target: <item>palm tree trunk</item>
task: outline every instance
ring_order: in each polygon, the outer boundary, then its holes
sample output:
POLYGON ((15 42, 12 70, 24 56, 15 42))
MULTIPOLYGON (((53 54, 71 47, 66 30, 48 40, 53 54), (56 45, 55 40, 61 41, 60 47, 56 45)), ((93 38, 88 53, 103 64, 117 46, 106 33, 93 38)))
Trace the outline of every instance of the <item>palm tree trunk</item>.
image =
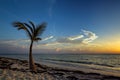
POLYGON ((32 52, 33 41, 31 41, 29 52, 29 67, 31 71, 36 72, 37 71, 36 68, 35 64, 33 59, 32 52))

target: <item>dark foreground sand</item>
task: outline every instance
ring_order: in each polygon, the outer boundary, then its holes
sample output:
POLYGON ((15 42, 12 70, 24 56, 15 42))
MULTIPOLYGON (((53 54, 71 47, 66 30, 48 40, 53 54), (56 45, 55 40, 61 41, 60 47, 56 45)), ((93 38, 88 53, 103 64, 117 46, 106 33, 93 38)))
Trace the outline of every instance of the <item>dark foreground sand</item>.
POLYGON ((28 65, 28 61, 26 60, 13 59, 11 58, 0 57, 0 80, 120 80, 120 77, 111 76, 106 74, 106 75, 95 73, 88 73, 80 71, 70 70, 60 69, 47 66, 38 64, 36 62, 37 69, 37 73, 34 73, 30 72, 28 65))

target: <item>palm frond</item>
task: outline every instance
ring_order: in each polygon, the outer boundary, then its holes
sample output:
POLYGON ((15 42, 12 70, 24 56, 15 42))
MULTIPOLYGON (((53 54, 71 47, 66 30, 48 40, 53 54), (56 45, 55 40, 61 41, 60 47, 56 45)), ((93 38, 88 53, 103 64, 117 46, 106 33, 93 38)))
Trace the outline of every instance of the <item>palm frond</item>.
POLYGON ((26 23, 23 24, 30 29, 32 35, 34 32, 34 31, 31 26, 26 23))
POLYGON ((15 22, 14 21, 13 26, 18 28, 18 30, 23 29, 25 30, 26 28, 23 23, 19 22, 15 22))
POLYGON ((34 33, 35 31, 35 26, 33 22, 31 21, 28 22, 32 25, 33 29, 34 33))
POLYGON ((21 29, 25 30, 26 29, 22 27, 18 27, 18 30, 22 30, 21 29))
POLYGON ((18 30, 22 30, 21 29, 25 31, 28 35, 29 38, 32 39, 32 36, 29 30, 24 24, 25 23, 19 22, 14 22, 13 25, 15 28, 16 26, 18 30))
POLYGON ((35 38, 34 41, 38 42, 38 41, 43 39, 39 38, 35 38))
POLYGON ((42 35, 42 34, 44 31, 46 27, 46 23, 42 23, 42 24, 37 26, 34 33, 34 37, 36 37, 42 35))
POLYGON ((36 26, 34 25, 32 21, 30 21, 28 22, 32 25, 30 25, 26 23, 18 22, 14 22, 13 25, 15 27, 19 30, 23 30, 27 33, 29 38, 34 41, 37 41, 42 39, 37 37, 43 34, 41 33, 45 32, 44 31, 46 27, 46 23, 45 22, 40 25, 36 26))

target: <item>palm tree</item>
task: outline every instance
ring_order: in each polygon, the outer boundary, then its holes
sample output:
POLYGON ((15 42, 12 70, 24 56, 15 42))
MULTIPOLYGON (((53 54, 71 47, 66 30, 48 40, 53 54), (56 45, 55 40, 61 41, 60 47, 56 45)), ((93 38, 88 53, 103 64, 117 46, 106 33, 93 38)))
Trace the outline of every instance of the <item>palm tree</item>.
POLYGON ((35 26, 32 21, 29 21, 29 24, 21 22, 13 22, 13 26, 17 28, 19 30, 24 30, 27 34, 30 39, 31 43, 29 49, 29 69, 33 72, 37 72, 37 71, 34 61, 32 54, 32 50, 33 42, 36 41, 37 43, 38 40, 42 40, 42 39, 38 37, 42 34, 46 27, 46 23, 43 23, 39 25, 35 26))

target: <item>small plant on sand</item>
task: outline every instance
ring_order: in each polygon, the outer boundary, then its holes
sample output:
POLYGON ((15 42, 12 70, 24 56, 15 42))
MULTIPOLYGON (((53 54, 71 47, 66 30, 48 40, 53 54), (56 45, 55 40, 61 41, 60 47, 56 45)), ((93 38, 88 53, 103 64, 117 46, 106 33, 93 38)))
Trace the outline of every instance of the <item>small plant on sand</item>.
POLYGON ((36 41, 36 42, 43 39, 39 38, 39 37, 44 31, 46 27, 46 23, 43 23, 39 25, 36 26, 32 23, 34 22, 29 21, 29 24, 21 22, 13 22, 13 26, 17 28, 19 30, 24 30, 27 34, 30 39, 31 43, 29 49, 29 69, 33 72, 37 72, 36 66, 34 62, 34 60, 32 54, 32 47, 34 42, 36 41))

